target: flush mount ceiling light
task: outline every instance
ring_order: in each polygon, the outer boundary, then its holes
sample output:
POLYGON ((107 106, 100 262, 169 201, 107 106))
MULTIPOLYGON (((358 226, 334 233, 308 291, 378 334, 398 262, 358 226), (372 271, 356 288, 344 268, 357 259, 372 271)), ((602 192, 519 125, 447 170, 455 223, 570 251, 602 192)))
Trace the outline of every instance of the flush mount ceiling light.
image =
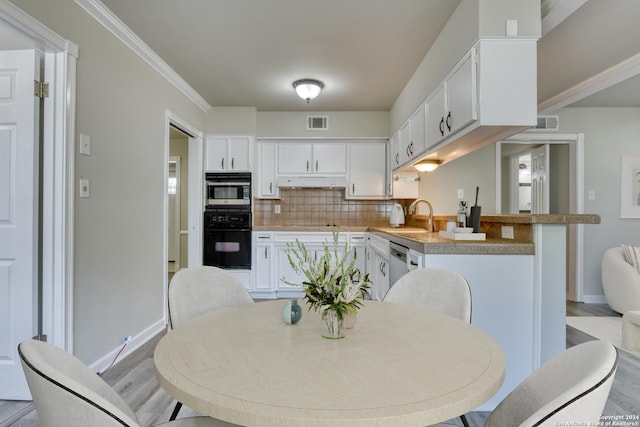
POLYGON ((321 90, 325 86, 322 82, 312 79, 301 79, 293 82, 293 86, 295 90, 299 97, 307 101, 308 104, 311 99, 313 99, 318 96, 321 90))
POLYGON ((423 172, 430 172, 434 170, 441 164, 441 160, 429 159, 425 159, 415 164, 414 166, 418 171, 423 172))

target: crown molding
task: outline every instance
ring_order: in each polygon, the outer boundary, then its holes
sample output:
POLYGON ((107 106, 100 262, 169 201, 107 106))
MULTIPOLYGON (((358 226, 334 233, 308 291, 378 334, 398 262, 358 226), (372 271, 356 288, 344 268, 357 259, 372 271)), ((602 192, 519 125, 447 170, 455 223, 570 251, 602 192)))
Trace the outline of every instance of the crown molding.
POLYGON ((72 42, 61 37, 38 21, 7 0, 0 0, 0 19, 11 27, 20 31, 37 43, 47 48, 58 51, 62 51, 76 58, 78 57, 78 46, 72 42))
POLYGON ((201 96, 142 40, 99 0, 73 0, 83 9, 117 38, 175 87, 203 111, 207 112, 212 106, 201 96))
POLYGON ((538 114, 546 114, 571 104, 579 100, 633 77, 640 75, 640 53, 629 58, 577 84, 538 104, 538 114))

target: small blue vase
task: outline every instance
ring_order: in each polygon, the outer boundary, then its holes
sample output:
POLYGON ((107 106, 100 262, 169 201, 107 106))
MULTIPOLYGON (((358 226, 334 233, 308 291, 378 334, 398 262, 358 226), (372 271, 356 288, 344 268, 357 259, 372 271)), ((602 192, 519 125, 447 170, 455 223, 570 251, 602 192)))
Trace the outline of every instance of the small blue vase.
POLYGON ((282 317, 285 323, 290 324, 295 324, 301 319, 302 315, 302 309, 296 300, 289 300, 285 302, 282 311, 282 317))

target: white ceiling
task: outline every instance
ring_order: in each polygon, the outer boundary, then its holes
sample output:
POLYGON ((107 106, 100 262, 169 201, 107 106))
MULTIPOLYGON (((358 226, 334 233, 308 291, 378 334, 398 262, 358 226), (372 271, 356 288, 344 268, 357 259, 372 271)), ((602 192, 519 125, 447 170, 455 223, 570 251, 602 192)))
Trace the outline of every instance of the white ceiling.
POLYGON ((461 0, 238 0, 102 0, 104 4, 130 28, 203 97, 213 106, 254 106, 260 111, 341 110, 388 111, 461 0), (291 82, 301 78, 320 79, 326 85, 320 96, 309 104, 295 96, 291 82))
MULTIPOLYGON (((261 111, 336 110, 351 111, 388 111, 461 0, 241 0, 101 0, 104 4, 128 26, 212 106, 254 106, 261 111), (325 82, 325 88, 319 97, 308 104, 296 97, 291 84, 298 78, 315 78, 325 82)), ((538 43, 539 102, 570 87, 640 51, 640 26, 636 23, 640 12, 640 0, 542 0, 544 35, 538 43)), ((640 77, 634 77, 571 104, 576 107, 640 107, 640 77)), ((0 24, 0 49, 29 47, 29 43, 0 24)))

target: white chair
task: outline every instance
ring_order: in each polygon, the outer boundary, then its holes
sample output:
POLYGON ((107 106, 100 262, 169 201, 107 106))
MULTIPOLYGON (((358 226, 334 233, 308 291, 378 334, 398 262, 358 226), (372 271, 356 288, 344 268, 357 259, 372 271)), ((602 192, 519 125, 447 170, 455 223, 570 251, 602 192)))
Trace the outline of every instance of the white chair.
MULTIPOLYGON (((44 427, 72 427, 121 426, 137 427, 141 425, 135 414, 122 398, 99 376, 71 354, 50 344, 30 339, 22 342, 18 348, 23 368, 39 418, 40 424, 44 427)), ((234 426, 232 424, 206 417, 188 417, 160 425, 170 427, 213 427, 234 426)))
MULTIPOLYGON (((471 324, 472 305, 470 286, 465 278, 459 274, 450 270, 430 268, 420 268, 409 272, 404 275, 393 284, 382 301, 425 307, 438 312, 457 318, 471 324)), ((465 427, 470 427, 464 414, 459 417, 465 427)))
MULTIPOLYGON (((518 385, 495 409, 486 420, 484 427, 494 427, 517 426, 521 427, 542 426, 546 427, 566 425, 598 425, 610 391, 618 364, 617 350, 612 344, 599 340, 587 342, 570 348, 549 360, 518 385)), ((442 427, 448 424, 437 424, 442 427)))
POLYGON ((602 259, 602 280, 604 293, 608 304, 612 309, 622 314, 628 311, 640 311, 640 274, 624 258, 622 247, 613 247, 604 252, 602 259))
POLYGON ((435 311, 452 316, 470 323, 472 310, 471 293, 470 288, 464 277, 457 273, 446 269, 420 268, 409 272, 402 276, 389 290, 382 301, 426 307, 435 311))
MULTIPOLYGON (((173 329, 188 320, 215 310, 236 305, 253 303, 253 300, 242 283, 228 272, 220 268, 209 266, 200 266, 181 270, 173 276, 169 285, 169 293, 168 297, 169 307, 170 327, 173 329)), ((182 407, 182 403, 178 401, 169 420, 174 420, 182 407)))
POLYGON ((184 269, 175 274, 170 282, 168 299, 169 307, 170 325, 172 329, 188 320, 203 314, 222 308, 254 302, 242 283, 228 272, 220 268, 208 266, 201 266, 184 269))

